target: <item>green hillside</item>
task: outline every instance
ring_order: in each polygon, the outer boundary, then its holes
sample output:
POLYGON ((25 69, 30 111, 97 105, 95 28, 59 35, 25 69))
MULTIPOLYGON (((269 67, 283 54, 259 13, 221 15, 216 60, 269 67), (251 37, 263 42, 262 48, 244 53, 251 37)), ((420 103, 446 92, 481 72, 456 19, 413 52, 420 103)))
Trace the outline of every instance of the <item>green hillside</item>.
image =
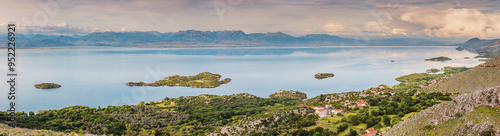
POLYGON ((397 135, 417 136, 430 135, 447 135, 451 136, 460 135, 474 135, 487 134, 500 135, 500 87, 499 87, 476 91, 477 92, 466 94, 459 96, 452 101, 442 103, 434 106, 415 114, 413 117, 405 121, 395 125, 389 130, 383 134, 388 136, 397 135))
POLYGON ((435 80, 432 84, 421 89, 425 91, 432 92, 458 92, 462 93, 467 92, 473 92, 477 90, 480 90, 493 87, 500 86, 500 57, 498 57, 490 60, 483 64, 477 66, 473 68, 460 73, 439 79, 435 80))

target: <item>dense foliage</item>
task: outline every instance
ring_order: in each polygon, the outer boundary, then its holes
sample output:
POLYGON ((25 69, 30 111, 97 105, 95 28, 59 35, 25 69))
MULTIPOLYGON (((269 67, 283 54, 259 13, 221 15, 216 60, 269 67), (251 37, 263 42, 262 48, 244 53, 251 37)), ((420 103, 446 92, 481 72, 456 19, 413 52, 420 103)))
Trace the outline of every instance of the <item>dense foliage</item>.
POLYGON ((167 77, 162 80, 157 81, 153 83, 135 82, 129 82, 125 85, 132 86, 180 86, 193 87, 208 88, 212 88, 220 86, 220 85, 229 83, 232 80, 229 78, 224 79, 220 81, 219 80, 221 79, 221 75, 217 74, 213 74, 209 72, 204 72, 198 74, 194 76, 182 76, 176 75, 167 77))
MULTIPOLYGON (((141 103, 136 105, 111 106, 104 108, 91 108, 84 106, 74 106, 56 110, 43 111, 36 115, 32 112, 18 114, 16 123, 17 127, 52 130, 66 132, 101 134, 126 135, 137 135, 141 132, 150 134, 161 135, 185 134, 194 135, 203 135, 208 132, 212 132, 216 128, 237 120, 241 117, 250 116, 277 109, 281 109, 288 106, 296 105, 300 100, 284 98, 262 98, 247 94, 236 94, 226 96, 206 95, 183 97, 176 99, 167 98, 160 102, 141 103)), ((0 120, 4 123, 6 123, 7 112, 0 112, 0 120)))
POLYGON ((335 75, 332 73, 318 73, 313 76, 317 79, 322 79, 332 77, 335 75))
POLYGON ((54 83, 41 83, 39 84, 35 84, 34 87, 40 89, 48 89, 55 88, 59 88, 62 86, 54 83))
POLYGON ((292 91, 294 90, 289 91, 283 90, 281 90, 273 94, 269 95, 269 98, 274 98, 279 97, 283 98, 300 99, 305 99, 307 98, 307 94, 304 93, 299 91, 292 91))

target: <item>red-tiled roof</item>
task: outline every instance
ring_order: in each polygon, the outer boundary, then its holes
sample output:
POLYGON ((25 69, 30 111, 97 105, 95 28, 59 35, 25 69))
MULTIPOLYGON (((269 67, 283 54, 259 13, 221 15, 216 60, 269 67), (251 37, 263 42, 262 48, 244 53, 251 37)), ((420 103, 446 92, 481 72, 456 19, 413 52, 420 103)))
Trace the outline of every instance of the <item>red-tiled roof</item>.
POLYGON ((376 134, 376 132, 370 132, 372 133, 368 133, 361 136, 372 136, 376 134))
POLYGON ((349 107, 355 107, 357 105, 349 105, 349 107))
POLYGON ((327 106, 332 106, 332 104, 327 104, 327 106))
POLYGON ((373 128, 370 128, 366 130, 369 131, 371 133, 372 132, 376 132, 373 128))
POLYGON ((360 102, 357 104, 361 105, 362 104, 367 104, 364 102, 360 102))
POLYGON ((317 111, 321 111, 319 112, 324 111, 324 109, 320 109, 317 111))

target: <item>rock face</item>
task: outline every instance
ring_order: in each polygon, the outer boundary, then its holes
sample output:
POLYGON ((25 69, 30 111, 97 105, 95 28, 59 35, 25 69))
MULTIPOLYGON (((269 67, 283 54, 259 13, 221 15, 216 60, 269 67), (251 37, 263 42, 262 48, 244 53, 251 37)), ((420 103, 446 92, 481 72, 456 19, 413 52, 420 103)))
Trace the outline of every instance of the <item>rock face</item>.
POLYGON ((408 120, 395 125, 389 130, 382 135, 389 135, 387 136, 398 135, 427 135, 431 134, 448 135, 477 135, 484 131, 488 131, 492 130, 495 131, 495 135, 500 136, 500 123, 498 120, 490 120, 496 118, 490 117, 486 117, 482 120, 478 117, 474 116, 477 113, 473 113, 473 119, 467 116, 461 116, 473 112, 475 108, 485 105, 487 106, 496 107, 500 106, 500 86, 498 87, 476 91, 472 93, 460 95, 452 101, 442 103, 431 107, 416 114, 408 120), (443 129, 443 125, 455 119, 457 119, 461 123, 456 123, 450 127, 446 128, 447 130, 439 133, 439 129, 443 129))

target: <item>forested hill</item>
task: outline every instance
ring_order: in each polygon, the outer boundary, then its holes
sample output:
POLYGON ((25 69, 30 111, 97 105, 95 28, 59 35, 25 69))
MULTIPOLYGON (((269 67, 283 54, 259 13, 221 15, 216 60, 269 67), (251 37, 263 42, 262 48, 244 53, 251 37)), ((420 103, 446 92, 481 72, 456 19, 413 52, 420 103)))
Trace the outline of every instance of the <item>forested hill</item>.
MULTIPOLYGON (((91 108, 87 106, 73 106, 55 110, 42 111, 36 115, 32 112, 27 113, 19 112, 16 118, 16 126, 19 127, 33 129, 42 129, 69 133, 73 132, 81 134, 97 134, 130 135, 148 134, 161 135, 203 135, 227 124, 248 117, 266 112, 289 110, 294 109, 296 104, 301 101, 299 99, 279 98, 262 98, 244 93, 239 94, 221 96, 204 94, 204 95, 173 98, 165 98, 164 100, 155 102, 142 102, 136 105, 110 106, 102 108, 91 108)), ((7 112, 0 112, 0 122, 7 123, 7 112)), ((313 123, 315 118, 311 118, 313 123)))
MULTIPOLYGON (((149 31, 143 32, 139 31, 133 32, 97 32, 84 35, 73 35, 69 36, 53 35, 32 35, 18 34, 17 43, 19 48, 42 47, 61 47, 84 46, 122 46, 145 47, 187 47, 220 46, 314 46, 327 45, 332 46, 339 45, 344 46, 348 45, 365 46, 390 46, 394 45, 401 46, 441 46, 446 45, 439 42, 422 39, 399 38, 387 39, 373 39, 363 40, 348 38, 342 38, 338 36, 325 34, 312 34, 296 37, 280 32, 256 33, 247 34, 240 30, 209 31, 188 30, 184 31, 162 33, 155 31, 149 31)), ((0 38, 0 43, 7 44, 6 38, 0 38)))

